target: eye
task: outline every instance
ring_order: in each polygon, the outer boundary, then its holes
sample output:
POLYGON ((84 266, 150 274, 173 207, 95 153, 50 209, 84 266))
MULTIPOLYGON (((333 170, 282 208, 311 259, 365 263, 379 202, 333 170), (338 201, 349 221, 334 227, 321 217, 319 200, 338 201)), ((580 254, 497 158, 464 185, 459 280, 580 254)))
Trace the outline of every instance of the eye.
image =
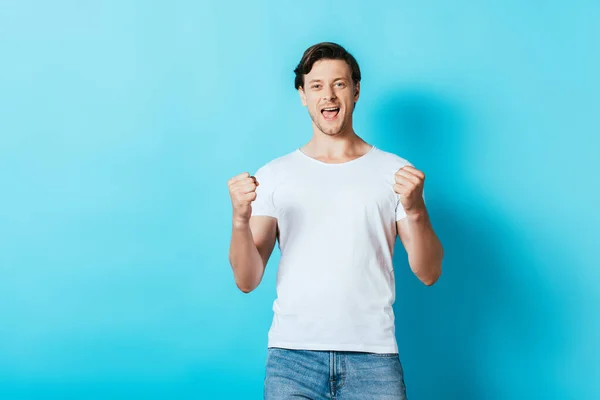
POLYGON ((313 89, 317 89, 321 86, 319 84, 315 84, 310 87, 313 89))
POLYGON ((335 84, 339 87, 345 87, 345 83, 343 82, 339 82, 335 84))

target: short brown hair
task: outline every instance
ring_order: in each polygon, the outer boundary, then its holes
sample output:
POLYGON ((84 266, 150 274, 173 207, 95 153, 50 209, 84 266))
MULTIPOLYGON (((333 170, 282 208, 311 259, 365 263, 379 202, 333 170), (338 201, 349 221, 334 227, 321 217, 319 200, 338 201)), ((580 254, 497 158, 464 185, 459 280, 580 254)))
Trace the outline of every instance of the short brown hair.
POLYGON ((345 48, 338 44, 331 42, 321 42, 310 47, 305 51, 298 65, 294 70, 295 76, 295 88, 298 89, 304 86, 304 75, 309 73, 316 62, 323 59, 338 60, 343 60, 349 65, 352 75, 352 79, 355 85, 361 80, 361 73, 357 61, 345 48))

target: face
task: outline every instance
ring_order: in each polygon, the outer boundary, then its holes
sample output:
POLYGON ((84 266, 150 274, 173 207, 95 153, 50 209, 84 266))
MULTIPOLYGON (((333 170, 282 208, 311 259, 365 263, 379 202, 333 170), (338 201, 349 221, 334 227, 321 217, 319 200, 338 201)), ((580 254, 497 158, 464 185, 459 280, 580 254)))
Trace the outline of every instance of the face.
POLYGON ((327 135, 336 135, 351 127, 354 104, 359 98, 359 84, 353 85, 350 66, 344 60, 328 60, 324 59, 316 62, 309 73, 304 76, 304 85, 299 91, 303 105, 307 107, 314 125, 322 132, 327 135))

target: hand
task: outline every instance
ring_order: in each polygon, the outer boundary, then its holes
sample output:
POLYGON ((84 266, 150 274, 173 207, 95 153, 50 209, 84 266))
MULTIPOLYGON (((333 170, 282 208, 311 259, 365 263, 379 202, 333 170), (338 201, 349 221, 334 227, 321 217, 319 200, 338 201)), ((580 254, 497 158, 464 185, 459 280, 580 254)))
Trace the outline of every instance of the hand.
POLYGON ((407 213, 419 212, 425 209, 425 206, 423 198, 423 189, 425 177, 424 173, 408 165, 401 168, 396 172, 395 177, 394 191, 399 194, 401 203, 407 213))
POLYGON ((251 202, 257 198, 256 189, 259 184, 254 176, 251 176, 247 171, 228 180, 228 185, 232 203, 233 211, 233 219, 239 222, 247 223, 250 219, 252 213, 251 202))

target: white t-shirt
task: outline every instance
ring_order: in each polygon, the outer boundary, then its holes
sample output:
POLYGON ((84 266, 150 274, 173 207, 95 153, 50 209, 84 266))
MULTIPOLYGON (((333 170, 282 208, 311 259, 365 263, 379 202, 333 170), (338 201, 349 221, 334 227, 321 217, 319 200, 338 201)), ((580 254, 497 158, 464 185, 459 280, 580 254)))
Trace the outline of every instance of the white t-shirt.
POLYGON ((392 306, 395 299, 395 286, 392 260, 397 231, 395 222, 407 216, 393 188, 395 172, 410 162, 396 155, 373 147, 368 153, 356 159, 340 164, 325 163, 308 156, 299 149, 269 162, 255 173, 258 182, 257 197, 252 204, 252 216, 264 215, 277 218, 279 230, 279 247, 281 254, 276 281, 277 296, 273 306, 274 315, 268 337, 268 347, 279 347, 293 349, 356 351, 380 353, 396 353, 398 349, 395 337, 394 313, 392 306))

